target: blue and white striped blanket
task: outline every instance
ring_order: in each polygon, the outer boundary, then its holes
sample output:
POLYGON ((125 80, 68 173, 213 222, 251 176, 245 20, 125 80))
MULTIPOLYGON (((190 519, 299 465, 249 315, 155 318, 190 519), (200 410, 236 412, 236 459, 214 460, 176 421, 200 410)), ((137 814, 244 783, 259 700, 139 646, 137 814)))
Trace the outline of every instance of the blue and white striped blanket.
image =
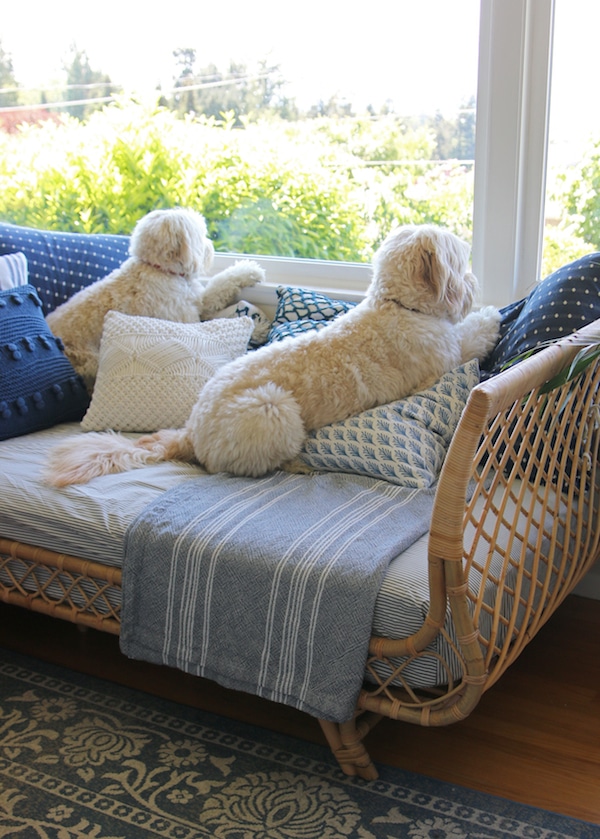
POLYGON ((223 685, 285 703, 322 718, 339 722, 351 718, 362 682, 376 597, 389 561, 428 530, 434 489, 412 490, 374 479, 338 473, 298 475, 277 472, 260 480, 222 475, 200 476, 164 493, 138 516, 127 532, 124 567, 121 647, 126 656, 169 665, 213 680, 223 685))

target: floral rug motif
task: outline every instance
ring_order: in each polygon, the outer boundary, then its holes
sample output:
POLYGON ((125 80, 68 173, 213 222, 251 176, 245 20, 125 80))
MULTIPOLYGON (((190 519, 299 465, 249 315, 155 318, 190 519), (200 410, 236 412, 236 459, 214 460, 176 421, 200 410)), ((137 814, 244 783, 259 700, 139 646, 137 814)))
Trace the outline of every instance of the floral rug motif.
POLYGON ((0 837, 34 839, 147 839, 158 836, 170 839, 482 839, 592 839, 599 835, 597 826, 520 805, 388 767, 380 767, 381 779, 369 783, 344 776, 327 749, 192 709, 0 649, 0 837))

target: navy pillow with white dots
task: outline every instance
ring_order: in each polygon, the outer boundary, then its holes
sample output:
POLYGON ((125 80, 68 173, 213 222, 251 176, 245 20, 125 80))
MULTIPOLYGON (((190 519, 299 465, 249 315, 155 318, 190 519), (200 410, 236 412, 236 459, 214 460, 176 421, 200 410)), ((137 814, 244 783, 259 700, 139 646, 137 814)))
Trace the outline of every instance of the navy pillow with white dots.
POLYGON ((36 286, 46 315, 82 288, 104 277, 124 262, 129 256, 129 236, 102 234, 69 233, 41 230, 0 222, 0 254, 21 252, 26 255, 29 274, 29 283, 36 286))
POLYGON ((535 349, 546 342, 562 338, 600 317, 600 253, 593 253, 562 267, 539 283, 527 298, 502 309, 501 339, 483 365, 483 371, 486 376, 494 375, 523 353, 535 349))
POLYGON ((53 335, 44 318, 41 299, 32 285, 24 285, 0 292, 0 441, 50 427, 61 422, 80 420, 88 407, 90 399, 82 379, 77 374, 64 353, 62 341, 53 335))

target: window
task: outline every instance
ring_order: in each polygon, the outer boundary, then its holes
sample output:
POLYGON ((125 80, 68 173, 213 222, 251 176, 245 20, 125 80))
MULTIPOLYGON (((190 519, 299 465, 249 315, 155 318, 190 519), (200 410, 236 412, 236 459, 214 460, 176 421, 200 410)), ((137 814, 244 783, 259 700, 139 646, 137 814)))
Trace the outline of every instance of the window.
POLYGON ((541 250, 546 167, 549 83, 554 0, 481 0, 481 21, 475 190, 473 260, 474 271, 482 283, 485 303, 502 305, 525 296, 539 277, 541 250))
MULTIPOLYGON (((349 191, 341 210, 355 210, 364 223, 354 255, 347 263, 324 258, 289 258, 284 247, 264 259, 271 282, 301 283, 328 289, 350 298, 359 296, 369 280, 369 253, 394 221, 429 221, 446 224, 473 241, 474 269, 483 286, 483 302, 501 305, 524 294, 540 273, 546 164, 550 66, 554 0, 397 0, 393 3, 377 0, 366 10, 340 3, 307 2, 282 21, 279 3, 180 4, 177 15, 145 20, 143 28, 128 23, 124 5, 105 0, 102 16, 91 23, 81 4, 60 0, 39 9, 35 30, 17 18, 23 5, 13 4, 3 20, 2 49, 12 55, 18 83, 34 85, 32 55, 57 67, 61 35, 88 52, 90 63, 117 81, 135 70, 133 85, 155 94, 157 82, 167 100, 175 73, 173 50, 179 47, 178 103, 193 91, 196 69, 202 85, 223 83, 200 72, 219 62, 222 71, 229 60, 240 62, 228 75, 262 64, 266 81, 276 81, 270 70, 277 66, 290 87, 280 89, 280 104, 306 112, 299 154, 289 169, 298 172, 322 151, 323 180, 315 183, 327 194, 329 177, 344 179, 349 191), (135 55, 131 49, 131 32, 138 34, 135 55), (388 134, 373 140, 373 126, 388 134)), ((273 118, 271 135, 290 133, 290 112, 273 118)), ((251 204, 241 208, 250 217, 265 228, 269 219, 251 204)), ((288 209, 307 192, 301 178, 288 209)), ((273 201, 263 190, 264 207, 271 213, 273 201)), ((319 209, 326 217, 328 205, 321 195, 319 209)), ((345 235, 349 227, 342 218, 339 236, 345 235)), ((256 130, 254 147, 261 148, 261 136, 256 130)), ((221 266, 234 257, 219 254, 221 266)), ((308 213, 305 225, 316 229, 308 213)))
POLYGON ((596 35, 600 26, 600 5, 582 0, 556 0, 548 153, 548 182, 546 195, 543 261, 543 274, 585 254, 600 250, 600 231, 597 221, 600 208, 597 185, 600 174, 600 113, 592 96, 598 79, 596 35))

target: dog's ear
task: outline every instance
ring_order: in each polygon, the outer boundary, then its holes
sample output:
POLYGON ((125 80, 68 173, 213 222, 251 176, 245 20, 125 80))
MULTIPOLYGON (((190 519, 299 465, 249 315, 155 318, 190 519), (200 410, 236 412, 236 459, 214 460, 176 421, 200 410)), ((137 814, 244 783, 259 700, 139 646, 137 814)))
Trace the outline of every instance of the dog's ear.
POLYGON ((469 245, 448 231, 436 229, 433 235, 427 237, 423 243, 422 259, 423 263, 423 282, 428 285, 434 298, 441 307, 441 312, 454 321, 460 320, 471 310, 477 287, 477 281, 473 274, 467 270, 470 251, 469 245))
POLYGON ((173 217, 168 246, 165 252, 165 256, 171 264, 171 269, 189 278, 195 276, 208 274, 213 262, 214 250, 212 243, 207 237, 206 224, 202 217, 191 211, 180 211, 173 217))
POLYGON ((417 259, 421 264, 420 269, 421 280, 426 288, 430 289, 432 294, 439 295, 440 287, 440 278, 441 274, 440 269, 435 252, 435 250, 430 250, 425 247, 419 247, 417 259))

